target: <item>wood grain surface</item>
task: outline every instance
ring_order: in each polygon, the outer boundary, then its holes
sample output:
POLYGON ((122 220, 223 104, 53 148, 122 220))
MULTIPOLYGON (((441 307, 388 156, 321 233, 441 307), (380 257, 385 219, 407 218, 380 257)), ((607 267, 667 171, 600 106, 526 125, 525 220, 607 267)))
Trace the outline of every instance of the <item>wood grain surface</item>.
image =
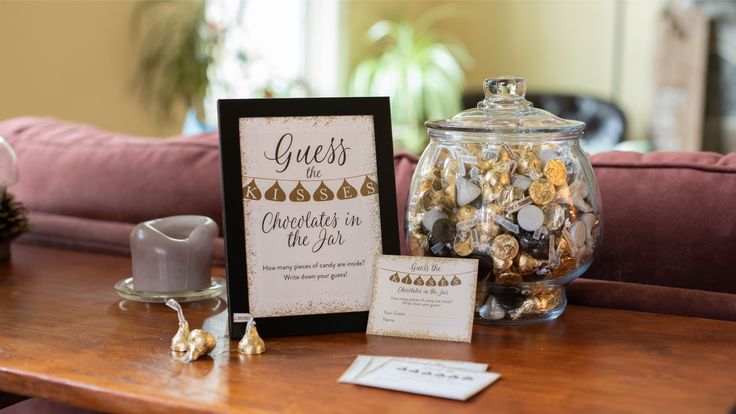
POLYGON ((181 363, 167 348, 177 326, 176 313, 163 305, 137 303, 120 299, 111 288, 114 282, 130 273, 130 259, 14 244, 12 263, 0 265, 0 391, 43 397, 102 411, 126 413, 255 412, 352 412, 452 413, 467 412, 576 412, 729 413, 736 403, 736 323, 605 309, 570 306, 558 320, 540 325, 500 328, 475 326, 472 344, 367 336, 360 333, 267 339, 267 354, 249 357, 237 353, 237 341, 229 341, 226 330, 226 302, 216 299, 182 306, 192 328, 202 326, 216 335, 218 343, 213 355, 190 364, 181 363), (358 354, 395 355, 487 362, 503 378, 465 403, 339 383, 335 382, 358 354))

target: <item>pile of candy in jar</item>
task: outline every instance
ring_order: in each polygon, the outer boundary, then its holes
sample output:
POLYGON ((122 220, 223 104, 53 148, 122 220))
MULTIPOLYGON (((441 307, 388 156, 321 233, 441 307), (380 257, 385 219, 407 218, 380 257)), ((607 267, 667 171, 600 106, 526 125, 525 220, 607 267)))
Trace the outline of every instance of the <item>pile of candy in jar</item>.
POLYGON ((479 277, 476 298, 476 316, 486 320, 519 319, 525 315, 544 313, 561 305, 563 290, 551 284, 538 283, 534 289, 518 289, 513 286, 523 282, 539 282, 563 278, 591 259, 599 232, 599 214, 591 200, 596 195, 591 193, 580 164, 569 146, 542 144, 471 144, 454 147, 439 147, 428 164, 422 164, 423 169, 409 204, 407 220, 407 236, 411 253, 417 256, 470 257, 479 259, 479 277))

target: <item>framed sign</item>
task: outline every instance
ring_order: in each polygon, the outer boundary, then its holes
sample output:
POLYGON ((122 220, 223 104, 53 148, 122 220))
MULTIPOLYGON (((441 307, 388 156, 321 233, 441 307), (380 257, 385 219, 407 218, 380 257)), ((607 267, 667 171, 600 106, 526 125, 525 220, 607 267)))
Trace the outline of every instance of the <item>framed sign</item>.
POLYGON ((388 98, 300 98, 296 99, 266 99, 222 100, 218 101, 230 330, 231 338, 242 337, 246 326, 243 314, 250 313, 257 319, 259 332, 265 337, 365 330, 370 302, 374 260, 380 253, 399 254, 398 227, 393 166, 393 151, 388 98))

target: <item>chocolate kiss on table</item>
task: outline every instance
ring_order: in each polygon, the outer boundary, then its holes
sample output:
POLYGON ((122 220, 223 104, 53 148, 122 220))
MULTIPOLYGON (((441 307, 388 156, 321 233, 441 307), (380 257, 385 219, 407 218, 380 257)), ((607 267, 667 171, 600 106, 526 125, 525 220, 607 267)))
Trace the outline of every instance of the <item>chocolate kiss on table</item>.
POLYGON ((184 362, 191 362, 201 357, 201 356, 214 350, 216 343, 214 336, 205 330, 197 329, 189 331, 188 323, 185 319, 181 307, 177 301, 173 299, 169 299, 166 303, 167 306, 177 311, 179 322, 179 329, 172 339, 170 347, 173 350, 179 352, 187 352, 183 359, 184 362))
POLYGON ((347 199, 351 199, 357 197, 357 190, 344 179, 342 184, 337 191, 337 198, 343 200, 347 199))
POLYGON ((188 348, 187 353, 184 358, 184 362, 190 362, 198 359, 202 356, 214 350, 216 343, 214 336, 210 333, 201 329, 195 329, 190 332, 188 339, 188 348))
POLYGON ((480 187, 475 184, 471 181, 462 177, 458 177, 456 183, 456 196, 457 204, 461 206, 468 204, 477 199, 481 192, 480 187))
POLYGON ((443 276, 438 283, 438 286, 444 287, 449 285, 449 283, 445 277, 443 276))
POLYGON ((265 343, 258 333, 256 327, 256 322, 251 314, 246 314, 247 324, 245 333, 238 346, 238 352, 248 355, 256 355, 264 353, 266 349, 265 343))
POLYGON ((182 309, 179 303, 173 299, 169 299, 166 303, 167 306, 173 309, 177 312, 179 324, 178 330, 172 339, 170 347, 173 351, 182 352, 186 352, 188 349, 188 339, 190 332, 188 323, 184 317, 182 309))
POLYGON ((397 283, 400 282, 400 278, 398 274, 399 273, 395 273, 389 277, 389 281, 397 283))
POLYGON ((324 181, 321 181, 320 184, 314 192, 313 197, 315 201, 329 201, 334 199, 334 193, 325 185, 324 181))
POLYGON ((260 189, 256 185, 255 179, 252 179, 249 184, 243 187, 243 198, 254 200, 260 200, 262 196, 260 189))
POLYGON ((308 191, 304 188, 300 181, 299 181, 292 191, 290 193, 289 197, 290 201, 295 202, 306 202, 310 200, 310 195, 308 191))
POLYGON ((246 334, 239 344, 238 348, 239 352, 248 355, 256 355, 264 353, 266 349, 265 343, 258 333, 256 326, 253 326, 246 334))
POLYGON ((403 278, 402 277, 401 282, 405 284, 412 284, 412 280, 410 276, 408 274, 403 278))
POLYGON ((423 286, 425 284, 423 279, 419 276, 416 276, 418 277, 414 280, 413 284, 417 286, 423 286))
POLYGON ((378 186, 376 182, 372 180, 369 176, 366 176, 365 180, 361 187, 360 192, 361 196, 367 196, 375 194, 378 192, 378 186))
POLYGON ((282 202, 286 200, 286 195, 283 190, 280 186, 277 179, 274 184, 267 190, 266 190, 264 198, 268 200, 273 201, 282 202))
POLYGON ((436 286, 437 284, 433 277, 430 277, 425 284, 427 286, 436 286))

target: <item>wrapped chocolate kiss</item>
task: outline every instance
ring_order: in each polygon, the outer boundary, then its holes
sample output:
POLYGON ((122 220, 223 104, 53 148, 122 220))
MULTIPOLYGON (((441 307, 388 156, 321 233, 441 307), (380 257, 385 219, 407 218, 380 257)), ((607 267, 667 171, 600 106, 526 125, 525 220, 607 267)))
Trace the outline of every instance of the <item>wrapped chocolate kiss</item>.
POLYGON ((214 350, 216 343, 214 336, 210 333, 201 329, 195 329, 190 332, 188 339, 188 348, 187 353, 184 358, 184 362, 190 362, 198 359, 202 356, 214 350))
POLYGON ((265 343, 258 333, 256 327, 256 322, 252 315, 246 313, 247 323, 245 333, 238 346, 238 351, 243 354, 250 355, 256 355, 264 353, 266 349, 265 343))

